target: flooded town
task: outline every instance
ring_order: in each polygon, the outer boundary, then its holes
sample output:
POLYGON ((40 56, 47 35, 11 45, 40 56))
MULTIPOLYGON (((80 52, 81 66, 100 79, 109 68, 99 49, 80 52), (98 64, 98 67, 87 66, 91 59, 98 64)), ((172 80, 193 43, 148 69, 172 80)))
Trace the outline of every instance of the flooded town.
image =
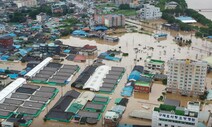
MULTIPOLYGON (((116 0, 0 0, 0 127, 7 127, 128 127, 212 127, 212 30, 212 14, 210 6, 196 6, 198 0, 116 0)), ((211 1, 205 1, 212 4, 211 1)))

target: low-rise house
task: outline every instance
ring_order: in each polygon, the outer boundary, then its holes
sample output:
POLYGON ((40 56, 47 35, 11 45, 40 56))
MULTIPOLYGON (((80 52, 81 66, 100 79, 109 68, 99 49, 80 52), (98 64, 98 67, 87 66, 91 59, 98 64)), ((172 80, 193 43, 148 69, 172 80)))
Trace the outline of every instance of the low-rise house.
POLYGON ((119 6, 119 5, 123 4, 127 4, 132 8, 134 8, 140 5, 140 0, 114 0, 115 4, 119 6))
POLYGON ((166 3, 165 8, 166 9, 175 9, 178 5, 178 3, 173 1, 166 3))
POLYGON ((0 1, 0 14, 4 14, 5 12, 5 7, 4 2, 0 1))
POLYGON ((176 19, 181 21, 181 22, 189 24, 196 23, 197 23, 197 22, 194 18, 186 16, 178 16, 180 17, 176 17, 176 19))
MULTIPOLYGON (((0 73, 0 91, 3 89, 12 81, 7 74, 4 74, 4 73, 0 73)), ((0 69, 1 70, 1 69, 0 69)), ((1 72, 1 71, 0 71, 1 72)))
POLYGON ((13 38, 11 36, 7 35, 8 36, 4 36, 0 37, 0 47, 8 48, 13 46, 13 38))
POLYGON ((52 13, 58 14, 56 13, 62 14, 66 12, 67 12, 67 7, 65 2, 58 2, 54 4, 51 6, 52 13))
POLYGON ((48 17, 47 17, 46 13, 41 13, 38 15, 36 15, 36 19, 38 22, 42 22, 46 21, 48 17))
POLYGON ((152 59, 151 58, 147 58, 145 62, 145 66, 144 71, 146 73, 150 73, 157 74, 155 73, 162 74, 163 73, 165 68, 164 69, 165 63, 165 61, 152 59))
POLYGON ((82 48, 79 52, 79 54, 86 56, 91 56, 97 54, 97 46, 86 45, 83 47, 82 48))
POLYGON ((166 29, 171 29, 172 30, 179 31, 180 29, 179 24, 174 24, 176 23, 171 24, 165 23, 166 24, 162 24, 162 27, 166 29))
POLYGON ((134 91, 137 92, 146 93, 150 93, 151 91, 151 90, 153 83, 153 77, 155 76, 144 75, 140 75, 140 77, 137 81, 136 79, 134 91))
POLYGON ((0 33, 2 33, 6 31, 5 25, 1 24, 0 25, 0 33))
POLYGON ((136 81, 135 84, 134 92, 135 91, 136 92, 147 93, 151 92, 151 89, 152 83, 150 82, 136 81))
POLYGON ((190 101, 188 102, 187 103, 187 108, 191 110, 189 111, 199 112, 200 110, 200 102, 196 102, 190 101))

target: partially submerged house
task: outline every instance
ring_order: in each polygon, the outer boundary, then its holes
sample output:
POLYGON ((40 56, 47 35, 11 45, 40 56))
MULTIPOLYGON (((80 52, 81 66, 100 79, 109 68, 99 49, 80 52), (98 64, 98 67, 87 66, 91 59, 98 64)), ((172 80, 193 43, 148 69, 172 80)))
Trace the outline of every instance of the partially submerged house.
POLYGON ((88 44, 84 46, 83 46, 81 50, 79 52, 80 55, 89 56, 91 56, 97 54, 97 46, 88 45, 88 44))

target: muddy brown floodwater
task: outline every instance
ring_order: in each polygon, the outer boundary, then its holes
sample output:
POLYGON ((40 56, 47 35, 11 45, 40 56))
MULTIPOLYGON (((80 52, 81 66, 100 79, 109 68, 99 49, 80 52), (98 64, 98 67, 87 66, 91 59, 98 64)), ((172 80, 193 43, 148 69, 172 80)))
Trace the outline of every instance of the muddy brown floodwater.
MULTIPOLYGON (((208 50, 206 45, 210 45, 210 42, 205 41, 196 38, 192 36, 188 33, 181 35, 187 39, 191 39, 193 43, 190 47, 183 47, 181 48, 173 42, 173 37, 169 31, 169 35, 166 40, 161 41, 155 40, 152 36, 136 33, 127 33, 120 36, 120 40, 117 44, 106 42, 96 39, 82 39, 75 37, 67 37, 64 39, 60 39, 64 44, 74 46, 84 46, 85 44, 96 45, 98 48, 98 54, 99 54, 108 50, 111 49, 121 50, 122 52, 129 53, 129 57, 122 57, 122 62, 115 62, 103 60, 106 65, 112 66, 116 66, 125 67, 126 71, 124 75, 119 83, 116 88, 113 94, 109 95, 104 93, 103 95, 111 97, 111 100, 107 107, 106 111, 110 109, 114 104, 115 99, 121 97, 120 93, 126 82, 129 75, 135 64, 144 66, 144 61, 148 55, 155 59, 159 59, 163 60, 167 62, 172 57, 185 59, 186 58, 194 59, 194 60, 198 59, 199 60, 208 56, 209 56, 208 50), (139 52, 135 53, 135 48, 137 48, 139 52), (151 47, 154 50, 150 50, 151 47), (136 61, 133 59, 137 59, 136 61)), ((162 94, 165 88, 166 87, 159 82, 155 82, 153 85, 152 90, 150 94, 138 93, 134 93, 132 97, 129 97, 129 102, 126 110, 120 122, 121 123, 151 125, 151 121, 141 119, 129 118, 129 114, 133 109, 143 110, 142 105, 150 107, 147 111, 151 112, 154 106, 158 105, 163 102, 158 102, 157 100, 162 94)), ((56 86, 59 90, 59 94, 55 98, 39 116, 35 118, 31 126, 32 127, 70 127, 91 126, 89 125, 80 125, 73 123, 65 123, 49 121, 44 122, 43 119, 46 114, 59 99, 63 95, 68 91, 72 89, 70 85, 77 77, 83 70, 86 66, 93 63, 93 59, 91 59, 86 61, 86 63, 79 63, 71 62, 66 60, 62 63, 75 65, 76 64, 80 66, 80 71, 73 79, 67 86, 61 87, 56 86)), ((167 94, 165 97, 175 99, 181 99, 181 105, 185 106, 188 100, 194 100, 197 98, 183 97, 179 95, 171 94, 167 94)), ((98 123, 98 124, 93 126, 102 127, 102 118, 98 123)), ((211 81, 212 75, 211 73, 207 79, 208 85, 211 81)), ((165 74, 167 69, 167 65, 165 68, 165 74)), ((105 111, 102 115, 104 116, 105 111)))

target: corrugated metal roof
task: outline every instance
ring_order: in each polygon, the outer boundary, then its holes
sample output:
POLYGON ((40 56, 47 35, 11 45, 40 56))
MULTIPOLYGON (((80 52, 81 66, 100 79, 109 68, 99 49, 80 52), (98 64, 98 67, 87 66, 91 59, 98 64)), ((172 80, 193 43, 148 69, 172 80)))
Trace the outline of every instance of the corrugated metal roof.
POLYGON ((19 78, 17 79, 10 84, 0 92, 0 102, 10 94, 25 83, 26 81, 27 80, 23 78, 19 78))
POLYGON ((34 75, 39 71, 51 61, 52 59, 53 58, 49 57, 44 60, 30 71, 24 76, 27 77, 32 78, 33 74, 34 75))

